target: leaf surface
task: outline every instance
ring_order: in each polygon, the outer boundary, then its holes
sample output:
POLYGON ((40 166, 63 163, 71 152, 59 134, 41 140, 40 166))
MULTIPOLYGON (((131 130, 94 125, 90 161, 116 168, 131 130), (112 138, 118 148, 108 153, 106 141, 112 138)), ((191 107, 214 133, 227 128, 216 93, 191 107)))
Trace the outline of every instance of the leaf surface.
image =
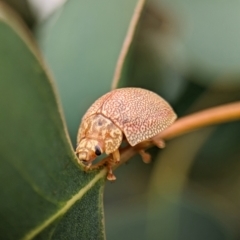
POLYGON ((102 204, 102 194, 105 171, 95 172, 86 174, 76 162, 75 156, 66 133, 64 123, 59 108, 49 74, 33 41, 18 19, 5 5, 1 4, 0 9, 0 37, 1 41, 0 50, 0 134, 0 186, 1 190, 0 207, 0 239, 58 239, 104 239, 102 204))

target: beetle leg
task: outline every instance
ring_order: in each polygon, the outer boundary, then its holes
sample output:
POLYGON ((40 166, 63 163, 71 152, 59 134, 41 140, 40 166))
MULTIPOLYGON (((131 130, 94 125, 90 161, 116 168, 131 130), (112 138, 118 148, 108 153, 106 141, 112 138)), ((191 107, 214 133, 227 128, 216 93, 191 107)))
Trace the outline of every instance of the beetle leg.
POLYGON ((109 181, 113 181, 116 180, 115 174, 114 176, 112 169, 112 166, 120 162, 120 154, 118 149, 112 153, 112 162, 111 160, 109 161, 108 162, 108 166, 107 164, 108 171, 107 178, 109 181))
POLYGON ((140 150, 139 153, 141 156, 144 163, 150 163, 151 161, 151 155, 148 153, 144 151, 146 150, 140 150))
POLYGON ((120 154, 118 149, 112 153, 112 157, 113 161, 115 164, 120 162, 120 154))
POLYGON ((159 148, 164 148, 165 147, 165 143, 164 140, 160 139, 152 139, 153 144, 157 146, 159 148))
POLYGON ((91 168, 92 164, 91 162, 86 164, 85 165, 85 169, 88 170, 91 168))
POLYGON ((107 180, 108 179, 110 181, 115 181, 116 179, 116 178, 112 171, 112 167, 110 163, 107 168, 108 168, 107 180))

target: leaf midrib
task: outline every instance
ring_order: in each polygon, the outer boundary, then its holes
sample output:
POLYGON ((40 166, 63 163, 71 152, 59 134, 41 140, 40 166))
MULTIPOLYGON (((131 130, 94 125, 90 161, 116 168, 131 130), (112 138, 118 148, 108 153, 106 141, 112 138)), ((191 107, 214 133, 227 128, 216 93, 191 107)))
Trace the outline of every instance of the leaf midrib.
POLYGON ((92 180, 77 193, 70 198, 62 207, 60 210, 59 210, 53 215, 44 221, 41 225, 37 226, 25 235, 22 239, 23 240, 28 240, 32 239, 38 234, 52 223, 59 217, 62 215, 63 215, 79 200, 95 185, 98 181, 106 175, 106 169, 102 169, 92 180))

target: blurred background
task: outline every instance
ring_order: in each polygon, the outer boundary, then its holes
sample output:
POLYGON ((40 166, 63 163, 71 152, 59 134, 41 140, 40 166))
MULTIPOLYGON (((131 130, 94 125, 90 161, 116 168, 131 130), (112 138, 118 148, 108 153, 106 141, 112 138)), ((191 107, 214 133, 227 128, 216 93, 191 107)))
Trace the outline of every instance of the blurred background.
MULTIPOLYGON (((163 239, 171 240, 202 239, 207 240, 240 239, 240 122, 234 122, 208 127, 182 136, 168 142, 165 150, 159 150, 154 148, 150 150, 153 157, 152 164, 145 165, 138 155, 116 171, 117 182, 107 183, 105 189, 104 203, 107 239, 121 240, 140 239, 163 239)), ((129 86, 141 87, 155 91, 166 99, 172 105, 179 117, 204 109, 222 104, 240 100, 240 0, 228 1, 148 0, 145 6, 131 47, 126 60, 123 73, 118 87, 129 86)), ((116 62, 134 8, 137 0, 119 1, 106 0, 102 1, 62 0, 4 0, 19 13, 35 36, 52 73, 58 90, 69 132, 74 148, 78 126, 84 113, 95 100, 110 89, 116 62)))

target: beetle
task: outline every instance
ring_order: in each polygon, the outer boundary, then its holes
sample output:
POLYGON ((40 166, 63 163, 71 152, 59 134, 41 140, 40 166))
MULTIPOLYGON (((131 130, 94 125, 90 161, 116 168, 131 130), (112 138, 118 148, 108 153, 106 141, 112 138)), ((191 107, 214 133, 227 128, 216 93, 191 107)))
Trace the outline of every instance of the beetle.
MULTIPOLYGON (((113 164, 120 162, 120 156, 119 149, 121 144, 124 139, 133 147, 140 143, 144 143, 146 141, 151 141, 160 148, 164 147, 164 142, 161 140, 152 139, 158 134, 173 123, 177 117, 170 105, 161 97, 152 91, 140 88, 132 88, 121 88, 110 91, 98 99, 92 104, 83 117, 80 125, 77 137, 77 146, 76 151, 79 161, 83 162, 87 167, 91 166, 92 162, 95 158, 103 153, 111 156, 113 164)), ((114 180, 116 179, 112 172, 111 163, 108 168, 108 180, 114 180)), ((149 154, 145 153, 144 150, 140 150, 139 152, 146 163, 150 158, 149 154)))

